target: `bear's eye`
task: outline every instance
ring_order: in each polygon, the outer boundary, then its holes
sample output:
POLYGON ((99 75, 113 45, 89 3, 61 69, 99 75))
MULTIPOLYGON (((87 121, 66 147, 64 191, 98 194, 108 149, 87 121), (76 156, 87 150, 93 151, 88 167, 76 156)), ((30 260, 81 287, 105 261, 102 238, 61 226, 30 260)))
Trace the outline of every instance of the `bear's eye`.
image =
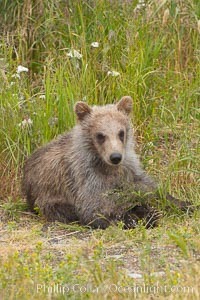
POLYGON ((96 136, 97 141, 99 144, 103 144, 104 143, 106 138, 104 134, 100 133, 97 133, 96 136))
POLYGON ((119 137, 122 142, 124 142, 124 134, 125 136, 124 130, 120 130, 119 133, 119 137))

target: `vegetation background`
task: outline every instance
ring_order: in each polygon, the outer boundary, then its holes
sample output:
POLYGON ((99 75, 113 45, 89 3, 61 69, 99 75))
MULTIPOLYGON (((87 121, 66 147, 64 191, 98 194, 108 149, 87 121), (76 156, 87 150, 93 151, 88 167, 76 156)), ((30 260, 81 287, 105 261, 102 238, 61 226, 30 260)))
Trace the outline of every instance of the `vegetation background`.
POLYGON ((164 216, 160 226, 153 230, 147 230, 141 225, 136 230, 123 231, 120 223, 118 227, 111 227, 104 231, 95 231, 75 225, 46 224, 45 220, 28 212, 25 203, 20 197, 20 178, 23 161, 33 150, 74 125, 75 121, 73 110, 74 103, 79 100, 86 101, 91 104, 101 104, 112 103, 124 95, 131 95, 134 101, 133 121, 140 154, 146 170, 157 177, 161 186, 179 198, 192 200, 195 205, 199 203, 200 195, 200 44, 200 7, 199 0, 117 0, 91 0, 85 1, 57 0, 12 0, 0 0, 0 173, 0 299, 156 299, 200 299, 200 293, 200 239, 199 213, 196 209, 193 216, 173 214, 164 216))

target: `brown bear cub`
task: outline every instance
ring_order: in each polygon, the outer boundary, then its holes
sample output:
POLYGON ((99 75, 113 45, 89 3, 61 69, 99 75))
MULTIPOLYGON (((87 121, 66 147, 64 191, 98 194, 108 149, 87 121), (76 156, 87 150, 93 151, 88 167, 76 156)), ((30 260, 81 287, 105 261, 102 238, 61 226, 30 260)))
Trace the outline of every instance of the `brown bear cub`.
MULTIPOLYGON (((48 221, 59 221, 65 223, 77 221, 81 224, 88 225, 94 228, 105 228, 111 224, 123 221, 126 229, 136 227, 139 219, 145 220, 147 227, 155 225, 160 215, 149 203, 149 199, 156 196, 156 185, 142 168, 134 149, 133 131, 129 115, 132 109, 132 98, 125 95, 117 104, 90 107, 85 102, 77 102, 74 109, 79 123, 69 132, 65 133, 45 146, 38 149, 28 158, 24 166, 24 174, 22 182, 22 191, 32 209, 37 206, 48 221)), ((171 196, 171 201, 175 202, 171 196)))

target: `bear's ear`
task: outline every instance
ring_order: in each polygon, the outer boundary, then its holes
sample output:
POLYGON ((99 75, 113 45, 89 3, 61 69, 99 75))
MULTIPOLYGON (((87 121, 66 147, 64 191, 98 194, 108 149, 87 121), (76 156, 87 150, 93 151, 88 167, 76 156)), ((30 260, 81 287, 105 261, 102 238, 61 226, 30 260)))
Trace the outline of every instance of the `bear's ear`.
POLYGON ((117 109, 120 111, 121 111, 126 114, 129 115, 132 109, 133 103, 133 101, 131 97, 129 96, 125 96, 123 97, 122 97, 120 101, 115 105, 117 105, 117 109))
POLYGON ((75 112, 79 121, 82 121, 85 117, 86 115, 90 114, 92 110, 85 102, 80 101, 76 103, 75 106, 75 112))

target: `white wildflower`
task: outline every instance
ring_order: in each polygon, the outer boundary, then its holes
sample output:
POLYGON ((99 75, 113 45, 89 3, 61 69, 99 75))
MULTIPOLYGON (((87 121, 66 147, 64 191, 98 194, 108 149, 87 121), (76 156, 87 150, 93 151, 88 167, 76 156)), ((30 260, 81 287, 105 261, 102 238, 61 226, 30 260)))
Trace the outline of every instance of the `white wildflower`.
POLYGON ((25 118, 20 124, 19 122, 19 127, 25 128, 30 126, 34 123, 33 122, 30 118, 25 118))
POLYGON ((10 82, 10 84, 12 87, 15 83, 16 82, 10 82))
POLYGON ((107 74, 109 77, 110 75, 114 77, 120 76, 120 73, 119 72, 112 70, 114 71, 108 71, 107 74))
POLYGON ((17 67, 17 73, 20 74, 22 72, 28 72, 29 70, 29 69, 20 65, 17 67))
POLYGON ((33 121, 29 118, 28 119, 24 119, 22 122, 23 125, 32 125, 33 121))
POLYGON ((99 46, 99 43, 97 42, 92 42, 91 45, 91 47, 96 48, 100 47, 99 46))
POLYGON ((45 95, 43 94, 39 96, 39 99, 45 99, 45 95))
POLYGON ((81 59, 82 58, 82 54, 78 51, 74 49, 70 50, 67 54, 68 57, 73 58, 81 59))
POLYGON ((139 0, 138 3, 135 8, 134 11, 140 10, 140 9, 145 7, 146 5, 144 0, 139 0))

